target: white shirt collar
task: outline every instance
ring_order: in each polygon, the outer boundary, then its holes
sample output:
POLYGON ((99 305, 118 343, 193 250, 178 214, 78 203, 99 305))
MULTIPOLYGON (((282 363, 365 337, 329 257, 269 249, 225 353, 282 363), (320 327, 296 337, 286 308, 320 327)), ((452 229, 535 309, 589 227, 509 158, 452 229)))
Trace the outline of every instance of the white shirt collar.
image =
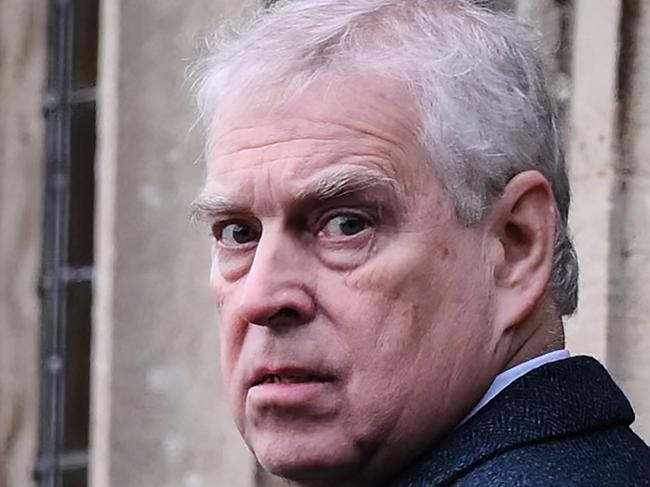
POLYGON ((495 380, 481 399, 461 422, 459 426, 463 424, 514 381, 540 366, 553 362, 569 358, 570 354, 568 350, 563 349, 550 352, 534 358, 513 367, 496 376, 495 380))

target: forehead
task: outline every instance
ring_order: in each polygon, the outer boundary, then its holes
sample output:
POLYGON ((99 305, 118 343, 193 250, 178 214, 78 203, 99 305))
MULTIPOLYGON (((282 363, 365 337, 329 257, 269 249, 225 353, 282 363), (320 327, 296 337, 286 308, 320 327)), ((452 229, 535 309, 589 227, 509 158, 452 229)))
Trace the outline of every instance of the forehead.
POLYGON ((357 77, 336 83, 316 83, 299 96, 293 97, 281 104, 273 105, 268 103, 254 106, 250 102, 239 109, 233 108, 221 117, 213 133, 215 142, 208 158, 208 176, 205 191, 232 194, 251 191, 251 186, 266 178, 266 186, 279 186, 299 192, 301 184, 346 171, 385 176, 408 187, 419 159, 425 158, 418 141, 419 117, 410 94, 398 82, 370 77, 357 77))
POLYGON ((244 124, 255 126, 270 120, 277 121, 277 117, 304 118, 326 121, 335 121, 339 118, 347 118, 357 123, 360 127, 375 130, 415 130, 419 124, 419 112, 413 96, 407 89, 405 83, 378 75, 358 73, 339 77, 325 75, 320 79, 292 92, 287 88, 271 88, 258 92, 246 93, 222 106, 212 134, 218 148, 234 127, 244 124))

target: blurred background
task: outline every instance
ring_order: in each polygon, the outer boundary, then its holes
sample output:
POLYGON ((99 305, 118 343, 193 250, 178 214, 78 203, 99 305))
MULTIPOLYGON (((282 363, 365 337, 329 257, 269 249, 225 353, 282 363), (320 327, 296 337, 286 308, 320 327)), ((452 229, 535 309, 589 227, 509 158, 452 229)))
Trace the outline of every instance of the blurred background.
MULTIPOLYGON (((278 482, 261 473, 235 432, 221 392, 216 319, 208 291, 209 238, 188 222, 188 206, 202 181, 201 144, 183 74, 201 34, 254 0, 0 0, 0 487, 265 487, 278 482)), ((588 353, 606 364, 637 410, 636 432, 650 441, 650 63, 650 0, 511 0, 489 2, 493 8, 512 11, 541 32, 552 87, 562 113, 574 199, 571 221, 581 263, 581 295, 578 313, 567 323, 568 346, 574 354, 588 353)))

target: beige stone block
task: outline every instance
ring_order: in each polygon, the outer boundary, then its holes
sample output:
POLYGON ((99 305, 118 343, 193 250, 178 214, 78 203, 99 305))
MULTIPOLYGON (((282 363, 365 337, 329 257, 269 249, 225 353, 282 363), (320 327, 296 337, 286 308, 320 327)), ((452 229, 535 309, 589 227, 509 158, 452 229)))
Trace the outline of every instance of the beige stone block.
POLYGON ((628 395, 637 412, 636 430, 648 441, 650 437, 650 325, 650 293, 648 285, 650 274, 650 105, 647 94, 650 86, 650 3, 638 2, 628 8, 625 23, 627 30, 625 51, 632 54, 624 58, 625 87, 624 100, 622 164, 612 240, 615 251, 612 256, 611 317, 608 343, 609 347, 610 365, 616 378, 628 395))
POLYGON ((586 0, 577 0, 575 5, 576 11, 575 16, 573 66, 573 83, 569 135, 569 155, 570 169, 573 180, 585 178, 613 175, 614 160, 613 151, 615 147, 617 106, 616 99, 618 64, 618 34, 621 4, 619 0, 604 0, 597 2, 586 0))
POLYGON ((579 302, 576 314, 569 319, 565 327, 568 347, 573 354, 585 354, 594 356, 604 362, 607 355, 608 298, 609 291, 610 217, 612 209, 611 200, 614 182, 612 178, 592 178, 594 179, 572 181, 574 201, 570 216, 570 222, 580 266, 579 293, 579 302))
POLYGON ((637 177, 625 181, 624 190, 621 196, 624 200, 623 206, 625 213, 618 244, 612 272, 615 276, 612 282, 610 297, 611 303, 611 321, 609 327, 608 347, 609 365, 617 381, 628 395, 637 413, 635 428, 646 440, 650 439, 650 347, 650 296, 648 284, 650 276, 650 177, 637 177))
POLYGON ((43 179, 43 142, 44 126, 42 114, 42 104, 46 65, 46 4, 40 0, 0 0, 0 301, 0 487, 28 487, 33 485, 32 473, 35 462, 38 424, 39 303, 37 289, 40 267, 43 179))
POLYGON ((576 0, 575 11, 572 94, 569 121, 568 162, 573 194, 573 206, 570 217, 570 224, 574 235, 581 268, 579 304, 577 314, 567 322, 567 343, 574 353, 587 353, 607 362, 608 299, 610 274, 609 263, 610 251, 612 200, 615 183, 617 101, 618 43, 620 11, 620 0, 605 0, 596 3, 585 0, 576 0))

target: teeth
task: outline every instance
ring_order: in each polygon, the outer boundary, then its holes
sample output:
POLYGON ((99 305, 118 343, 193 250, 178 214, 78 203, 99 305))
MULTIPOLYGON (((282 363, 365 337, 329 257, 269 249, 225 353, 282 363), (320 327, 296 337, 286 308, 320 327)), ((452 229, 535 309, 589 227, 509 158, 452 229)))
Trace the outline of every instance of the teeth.
POLYGON ((287 383, 291 384, 296 383, 319 382, 323 382, 324 381, 314 376, 306 375, 280 376, 276 375, 270 375, 266 376, 262 382, 263 384, 270 383, 287 383))

